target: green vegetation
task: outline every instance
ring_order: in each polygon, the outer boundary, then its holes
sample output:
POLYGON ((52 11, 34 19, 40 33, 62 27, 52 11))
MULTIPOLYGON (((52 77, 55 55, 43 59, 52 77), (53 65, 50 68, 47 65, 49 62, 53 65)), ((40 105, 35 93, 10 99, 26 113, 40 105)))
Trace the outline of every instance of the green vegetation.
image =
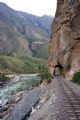
POLYGON ((52 76, 48 71, 48 70, 46 66, 39 66, 39 75, 41 79, 41 82, 46 81, 44 82, 50 83, 51 81, 52 76))
POLYGON ((73 77, 72 81, 75 83, 80 84, 80 72, 76 72, 73 77))
POLYGON ((28 58, 22 58, 18 57, 4 56, 0 56, 0 67, 1 71, 7 72, 10 73, 8 72, 17 73, 34 73, 38 72, 38 68, 40 64, 41 65, 44 64, 42 65, 47 64, 47 61, 42 59, 32 58, 34 57, 28 58))
POLYGON ((8 77, 6 77, 6 74, 1 72, 0 73, 0 81, 3 81, 8 80, 8 77))
POLYGON ((6 77, 6 74, 1 72, 0 73, 0 86, 2 86, 8 79, 8 77, 6 77))

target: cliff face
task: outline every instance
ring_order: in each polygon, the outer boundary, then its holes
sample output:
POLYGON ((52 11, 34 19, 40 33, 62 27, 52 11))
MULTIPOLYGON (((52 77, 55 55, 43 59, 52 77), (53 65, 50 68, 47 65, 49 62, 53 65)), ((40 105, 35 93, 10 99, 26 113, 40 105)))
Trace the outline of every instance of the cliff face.
POLYGON ((50 43, 50 47, 49 52, 50 52, 49 63, 49 69, 52 74, 55 68, 55 66, 59 65, 64 68, 67 72, 71 71, 75 71, 73 72, 80 70, 80 0, 57 0, 57 9, 56 13, 55 18, 52 25, 52 34, 50 43))

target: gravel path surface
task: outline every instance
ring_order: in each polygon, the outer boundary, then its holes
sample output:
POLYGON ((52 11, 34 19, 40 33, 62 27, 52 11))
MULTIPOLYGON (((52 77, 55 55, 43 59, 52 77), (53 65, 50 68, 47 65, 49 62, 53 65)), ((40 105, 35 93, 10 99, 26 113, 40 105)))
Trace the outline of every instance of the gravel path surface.
POLYGON ((50 94, 50 99, 45 102, 40 109, 36 111, 30 116, 29 120, 69 120, 69 118, 67 113, 64 107, 65 102, 62 96, 62 94, 61 87, 60 87, 58 82, 56 78, 54 79, 53 79, 52 83, 49 85, 48 86, 46 89, 46 91, 48 94, 49 96, 50 94))

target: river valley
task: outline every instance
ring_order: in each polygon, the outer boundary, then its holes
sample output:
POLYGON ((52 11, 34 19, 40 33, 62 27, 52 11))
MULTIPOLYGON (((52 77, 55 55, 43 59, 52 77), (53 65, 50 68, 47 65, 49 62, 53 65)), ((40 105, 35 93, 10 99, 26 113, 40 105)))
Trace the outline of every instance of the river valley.
POLYGON ((19 76, 15 75, 14 78, 10 79, 12 80, 8 82, 10 83, 5 84, 7 85, 2 88, 0 88, 0 106, 4 111, 6 108, 6 111, 9 107, 10 106, 13 104, 13 106, 22 99, 22 98, 26 91, 26 93, 27 93, 39 84, 40 79, 38 75, 36 74, 30 74, 26 75, 27 74, 23 75, 17 75, 19 76))

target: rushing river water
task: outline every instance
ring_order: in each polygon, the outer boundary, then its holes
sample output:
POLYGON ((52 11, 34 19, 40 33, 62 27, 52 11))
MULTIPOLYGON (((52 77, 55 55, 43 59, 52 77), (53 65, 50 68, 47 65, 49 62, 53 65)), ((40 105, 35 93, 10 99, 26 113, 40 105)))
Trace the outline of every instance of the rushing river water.
POLYGON ((19 77, 19 81, 15 82, 16 83, 9 84, 5 87, 1 89, 0 90, 0 99, 3 100, 5 99, 10 100, 12 96, 13 95, 21 91, 30 90, 32 86, 36 86, 36 84, 38 84, 40 80, 41 79, 37 76, 39 75, 33 74, 29 75, 24 75, 19 77))

